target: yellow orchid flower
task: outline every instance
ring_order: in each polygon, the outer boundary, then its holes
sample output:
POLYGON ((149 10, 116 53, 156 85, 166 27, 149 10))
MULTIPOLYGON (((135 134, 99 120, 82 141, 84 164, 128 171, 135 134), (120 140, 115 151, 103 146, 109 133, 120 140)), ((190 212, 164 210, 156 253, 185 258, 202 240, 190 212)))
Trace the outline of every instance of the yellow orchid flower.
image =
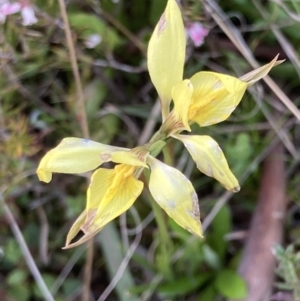
POLYGON ((86 208, 74 223, 68 234, 66 242, 66 248, 74 247, 86 241, 97 233, 109 222, 123 213, 132 206, 134 202, 140 194, 144 185, 138 178, 143 168, 150 166, 151 172, 149 187, 151 193, 159 205, 180 225, 196 235, 202 236, 197 195, 190 181, 176 169, 166 165, 153 157, 149 153, 157 153, 165 144, 160 141, 155 141, 146 145, 131 150, 98 143, 90 140, 71 137, 63 139, 59 145, 47 153, 41 161, 38 167, 37 172, 39 179, 47 183, 51 181, 52 173, 81 173, 93 170, 105 162, 111 161, 119 164, 112 170, 100 168, 93 173, 87 193, 87 201, 86 208), (81 231, 85 234, 76 242, 72 243, 73 238, 81 231))
POLYGON ((150 77, 158 93, 161 103, 163 121, 170 125, 170 131, 190 130, 187 121, 197 123, 201 126, 206 126, 220 122, 227 119, 239 103, 248 86, 252 85, 266 75, 275 66, 284 61, 278 61, 278 55, 268 64, 246 74, 239 79, 229 75, 212 72, 199 72, 192 76, 190 80, 183 80, 183 70, 185 57, 186 39, 182 16, 179 8, 175 0, 168 0, 166 8, 155 28, 149 42, 147 56, 150 77), (174 109, 171 115, 169 114, 170 110, 170 105, 172 98, 174 102, 174 109), (173 128, 175 123, 176 129, 173 128))
POLYGON ((190 126, 194 122, 201 126, 208 126, 226 120, 239 103, 248 86, 253 84, 267 74, 272 67, 280 63, 276 58, 268 64, 246 74, 239 79, 228 75, 211 72, 200 72, 188 79, 183 80, 183 69, 185 57, 186 40, 181 12, 175 0, 168 0, 166 8, 157 25, 149 42, 148 53, 148 68, 151 79, 160 97, 163 123, 160 129, 145 145, 130 149, 117 147, 79 138, 66 138, 55 148, 49 151, 42 159, 37 170, 37 174, 40 180, 47 183, 51 181, 53 173, 65 173, 76 174, 94 170, 87 192, 87 202, 85 210, 76 220, 68 233, 65 248, 74 247, 86 241, 100 231, 109 222, 130 208, 141 193, 144 183, 138 179, 144 168, 150 168, 151 172, 149 183, 149 189, 156 202, 181 226, 197 236, 202 237, 198 197, 190 181, 179 171, 161 162, 155 158, 167 143, 167 139, 174 138, 183 142, 201 172, 216 179, 227 189, 236 192, 240 189, 237 180, 230 170, 224 155, 218 144, 210 136, 181 135, 184 130, 191 131, 190 126), (98 168, 102 163, 111 161, 118 164, 112 169, 98 168), (81 230, 84 234, 77 242, 71 242, 81 230), (174 104, 173 111, 169 112, 172 99, 174 104))
POLYGON ((197 73, 190 78, 183 80, 183 70, 186 42, 181 12, 175 0, 169 0, 166 9, 159 21, 150 40, 148 50, 148 67, 151 79, 158 93, 161 102, 163 122, 160 131, 163 137, 173 137, 182 141, 194 160, 199 170, 207 175, 216 179, 227 189, 236 192, 240 189, 238 182, 230 170, 224 155, 216 141, 207 136, 189 136, 177 135, 184 130, 191 131, 190 124, 195 123, 202 127, 212 125, 226 120, 239 104, 248 86, 252 85, 266 75, 275 66, 283 62, 278 60, 278 55, 268 64, 250 72, 239 78, 224 74, 203 71, 197 73), (170 113, 170 101, 173 100, 174 108, 170 113))

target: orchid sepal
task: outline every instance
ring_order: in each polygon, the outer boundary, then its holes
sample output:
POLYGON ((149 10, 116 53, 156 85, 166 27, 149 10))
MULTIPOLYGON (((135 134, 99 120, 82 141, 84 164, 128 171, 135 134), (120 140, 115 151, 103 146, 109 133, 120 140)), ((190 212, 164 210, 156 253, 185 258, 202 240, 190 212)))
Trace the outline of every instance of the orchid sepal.
POLYGON ((192 157, 197 167, 200 171, 208 176, 216 179, 223 186, 228 190, 235 192, 239 192, 240 188, 238 181, 231 171, 222 150, 216 141, 209 136, 185 135, 174 135, 173 137, 181 141, 185 146, 192 157))
POLYGON ((151 171, 149 185, 149 189, 154 199, 175 222, 196 236, 203 237, 200 219, 200 213, 198 199, 197 195, 190 181, 178 170, 165 164, 151 156, 149 156, 146 162, 150 165, 151 171))
POLYGON ((169 107, 172 97, 172 91, 173 87, 182 81, 183 75, 183 70, 185 58, 186 40, 185 32, 181 12, 175 0, 169 0, 165 10, 155 28, 149 42, 147 54, 148 68, 151 80, 157 91, 161 102, 161 108, 163 120, 165 119, 169 112, 169 107))
POLYGON ((142 166, 147 167, 147 165, 142 161, 129 149, 107 145, 85 139, 72 137, 68 138, 64 138, 58 146, 48 152, 42 159, 37 169, 37 173, 39 180, 48 183, 52 180, 52 173, 58 173, 77 174, 87 172, 93 170, 105 162, 126 163, 135 166, 142 166))

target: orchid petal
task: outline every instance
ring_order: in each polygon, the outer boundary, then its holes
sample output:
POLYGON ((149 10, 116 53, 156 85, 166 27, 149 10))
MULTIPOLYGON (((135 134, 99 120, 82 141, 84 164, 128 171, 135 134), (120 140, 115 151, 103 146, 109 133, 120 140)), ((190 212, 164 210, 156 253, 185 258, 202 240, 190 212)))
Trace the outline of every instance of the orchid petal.
MULTIPOLYGON (((84 232, 84 236, 78 241, 71 244, 67 244, 67 248, 76 246, 84 242, 97 233, 109 222, 129 209, 140 194, 143 188, 143 183, 140 181, 134 178, 133 173, 135 171, 135 167, 123 164, 116 166, 114 170, 109 170, 100 168, 95 171, 92 176, 90 185, 88 189, 87 196, 86 217, 85 221, 80 228, 84 232)), ((69 243, 70 239, 66 242, 69 243)))
POLYGON ((188 117, 188 111, 191 99, 193 92, 193 86, 190 80, 183 80, 182 82, 174 87, 172 91, 172 95, 174 104, 174 112, 177 120, 178 120, 182 123, 184 127, 181 129, 184 130, 191 131, 189 124, 188 117))
POLYGON ((173 137, 178 139, 183 142, 196 164, 198 169, 205 174, 210 177, 212 177, 219 181, 226 189, 237 193, 240 189, 239 184, 237 180, 230 170, 228 164, 224 155, 221 149, 216 141, 209 136, 183 135, 174 135, 173 137))
POLYGON ((104 162, 113 161, 117 163, 128 163, 137 166, 145 166, 145 163, 139 160, 134 153, 129 152, 129 149, 111 146, 95 142, 90 140, 77 138, 64 138, 58 146, 47 153, 42 159, 37 170, 37 174, 40 180, 48 183, 51 181, 53 172, 60 173, 83 173, 94 169, 101 165, 104 162))
POLYGON ((284 60, 277 60, 279 55, 279 53, 271 62, 246 74, 240 77, 239 79, 245 82, 250 86, 252 85, 264 77, 269 73, 272 68, 284 62, 284 60))
POLYGON ((149 156, 147 161, 151 169, 151 173, 149 185, 150 192, 155 200, 177 224, 196 235, 202 237, 202 233, 200 219, 200 215, 198 199, 197 195, 190 181, 180 172, 178 170, 163 163, 151 156, 149 156))
POLYGON ((83 225, 84 221, 82 221, 84 214, 86 214, 85 210, 82 214, 83 216, 80 215, 76 221, 74 223, 68 234, 66 242, 66 245, 62 248, 65 249, 69 249, 80 245, 89 240, 99 232, 103 229, 102 228, 98 229, 97 228, 94 232, 90 232, 84 235, 79 239, 75 242, 70 244, 70 243, 74 237, 78 234, 81 229, 78 229, 78 227, 83 225))
POLYGON ((148 68, 151 79, 159 95, 161 103, 163 120, 164 120, 169 112, 169 106, 172 94, 172 88, 177 84, 181 82, 183 77, 183 71, 185 56, 186 40, 184 27, 181 12, 175 0, 169 0, 167 6, 158 23, 156 26, 149 42, 147 55, 148 59, 148 68))
POLYGON ((172 95, 174 103, 174 109, 170 112, 165 120, 162 125, 161 130, 168 137, 175 133, 180 132, 184 130, 191 131, 189 124, 188 115, 189 106, 193 92, 193 88, 190 80, 184 80, 173 88, 172 95))
POLYGON ((227 119, 238 105, 247 88, 247 84, 244 82, 234 77, 228 75, 211 72, 199 72, 190 79, 192 83, 194 90, 191 103, 189 109, 189 120, 196 122, 202 127, 218 123, 227 119))
MULTIPOLYGON (((144 185, 142 181, 137 180, 134 176, 135 167, 130 166, 123 164, 116 166, 114 171, 115 173, 114 178, 109 188, 102 199, 95 218, 95 222, 100 225, 103 226, 111 220, 120 215, 128 209, 135 201, 142 191, 144 185)), ((98 193, 101 194, 102 189, 98 187, 99 181, 102 181, 101 176, 101 172, 96 172, 93 178, 92 177, 93 182, 89 188, 88 195, 88 199, 90 199, 92 204, 97 200, 99 200, 98 193)))
POLYGON ((69 245, 72 240, 80 231, 80 230, 86 219, 86 210, 84 210, 77 219, 76 219, 68 233, 66 241, 66 247, 63 248, 68 248, 69 245))

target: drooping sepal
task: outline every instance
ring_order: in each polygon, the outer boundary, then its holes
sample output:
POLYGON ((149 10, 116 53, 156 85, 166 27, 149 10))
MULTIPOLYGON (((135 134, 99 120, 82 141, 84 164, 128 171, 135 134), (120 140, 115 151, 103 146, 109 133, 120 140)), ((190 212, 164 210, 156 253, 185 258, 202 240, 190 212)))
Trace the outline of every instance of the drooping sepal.
POLYGON ((150 165, 151 171, 149 186, 150 191, 154 199, 177 224, 196 235, 202 237, 202 230, 200 220, 200 213, 198 199, 197 195, 190 181, 178 170, 163 163, 151 156, 148 156, 148 164, 150 165))
POLYGON ((52 180, 52 173, 62 173, 73 174, 82 173, 93 170, 102 164, 102 163, 112 161, 116 163, 126 163, 135 166, 142 166, 146 167, 146 164, 137 158, 137 156, 128 149, 107 145, 84 139, 71 137, 63 139, 59 145, 47 153, 42 159, 37 169, 37 173, 39 180, 48 183, 52 180))
POLYGON ((183 142, 193 159, 196 164, 198 169, 203 173, 210 177, 214 178, 222 184, 226 189, 235 192, 239 192, 240 188, 238 181, 230 170, 226 159, 221 148, 219 146, 217 142, 209 136, 183 135, 174 135, 174 138, 178 139, 183 142))

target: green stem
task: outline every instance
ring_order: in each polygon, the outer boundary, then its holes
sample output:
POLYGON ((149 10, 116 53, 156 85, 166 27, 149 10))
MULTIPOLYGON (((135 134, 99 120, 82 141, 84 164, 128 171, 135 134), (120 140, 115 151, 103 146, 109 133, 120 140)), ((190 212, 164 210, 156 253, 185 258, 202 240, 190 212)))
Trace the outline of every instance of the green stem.
MULTIPOLYGON (((157 223, 159 239, 160 243, 159 248, 161 252, 159 259, 158 257, 159 262, 159 266, 161 271, 167 279, 172 279, 172 271, 170 261, 171 256, 173 249, 173 244, 168 231, 166 217, 164 212, 161 208, 156 202, 153 198, 148 189, 147 191, 148 197, 150 201, 155 218, 157 223)), ((150 173, 148 170, 145 170, 144 174, 149 183, 150 173)))
POLYGON ((171 261, 170 260, 172 254, 173 246, 172 241, 171 241, 167 227, 167 223, 166 221, 165 214, 161 208, 152 197, 151 200, 151 204, 154 214, 158 227, 158 231, 160 244, 161 254, 161 258, 159 258, 161 266, 160 268, 167 279, 171 279, 172 277, 171 261))
MULTIPOLYGON (((160 252, 157 258, 159 260, 158 265, 161 271, 167 279, 172 279, 172 271, 170 259, 174 248, 172 241, 169 235, 167 223, 166 214, 153 198, 148 189, 147 191, 155 218, 157 223, 158 228, 159 242, 160 240, 159 248, 160 252)), ((165 150, 168 138, 166 134, 159 129, 152 137, 148 143, 143 146, 149 151, 151 156, 155 157, 162 151, 164 152, 164 156, 168 163, 172 163, 172 158, 171 158, 169 150, 165 150)), ((151 175, 149 170, 144 170, 144 175, 148 183, 151 175)))
MULTIPOLYGON (((163 148, 162 152, 163 152, 164 159, 164 163, 168 165, 173 166, 174 163, 173 156, 171 153, 170 148, 170 143, 166 146, 168 147, 163 148)), ((171 144, 172 146, 172 141, 171 144)))

